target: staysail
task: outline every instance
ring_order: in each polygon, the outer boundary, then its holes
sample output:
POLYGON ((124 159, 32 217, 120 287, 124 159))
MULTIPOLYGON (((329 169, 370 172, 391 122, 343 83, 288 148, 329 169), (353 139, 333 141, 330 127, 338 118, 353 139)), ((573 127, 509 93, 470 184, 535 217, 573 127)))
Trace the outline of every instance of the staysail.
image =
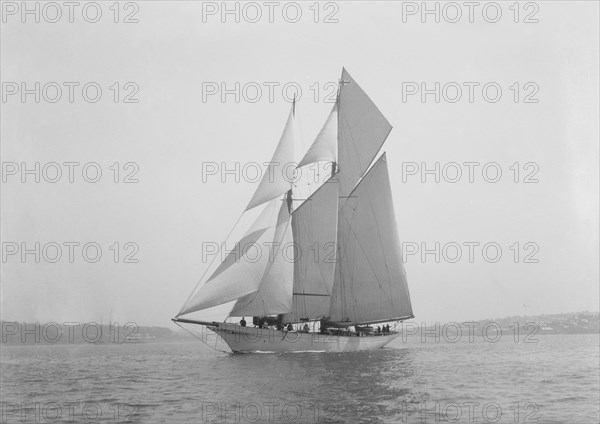
POLYGON ((264 272, 268 263, 268 255, 261 255, 260 251, 273 240, 277 221, 278 213, 282 203, 281 199, 274 199, 267 205, 247 232, 203 285, 199 284, 196 290, 184 306, 178 315, 190 313, 226 303, 256 291, 261 283, 264 272))
POLYGON ((282 200, 273 242, 262 247, 262 254, 270 257, 263 276, 257 291, 238 299, 229 316, 265 316, 285 313, 291 311, 292 301, 292 295, 294 260, 293 250, 294 250, 292 231, 290 227, 290 213, 286 201, 282 200))
POLYGON ((293 285, 293 300, 292 311, 283 317, 284 322, 298 322, 305 318, 314 319, 330 315, 329 314, 336 258, 336 243, 338 204, 338 185, 336 179, 329 179, 294 212, 292 218, 292 226, 296 250, 293 285))
POLYGON ((401 258, 401 248, 397 230, 387 167, 386 157, 384 153, 345 200, 340 201, 338 233, 338 260, 336 264, 335 279, 331 301, 330 320, 337 322, 346 322, 352 325, 412 317, 412 311, 404 267, 401 258))

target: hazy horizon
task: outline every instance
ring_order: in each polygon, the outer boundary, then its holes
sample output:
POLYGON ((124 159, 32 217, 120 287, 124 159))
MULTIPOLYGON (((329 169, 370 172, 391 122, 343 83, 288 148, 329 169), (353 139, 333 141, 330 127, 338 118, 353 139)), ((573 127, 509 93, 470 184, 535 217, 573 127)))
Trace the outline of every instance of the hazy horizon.
MULTIPOLYGON (((89 324, 93 323, 107 326, 109 322, 120 325, 130 323, 134 323, 141 327, 169 327, 178 326, 169 320, 168 323, 160 324, 162 323, 153 324, 141 323, 134 320, 126 322, 113 319, 110 321, 103 317, 102 321, 98 320, 94 321, 70 320, 62 322, 51 320, 41 322, 35 321, 27 321, 16 319, 10 319, 2 318, 1 322, 12 322, 30 324, 34 323, 45 324, 51 323, 62 324, 69 324, 73 325, 74 323, 83 324, 89 324)), ((453 323, 476 322, 501 320, 514 317, 511 315, 506 315, 508 316, 496 317, 480 317, 463 320, 451 320, 440 322, 424 322, 427 325, 432 325, 436 323, 442 324, 447 323, 453 323)), ((585 313, 593 315, 600 315, 600 311, 572 311, 570 312, 544 313, 531 316, 584 314, 585 313)), ((403 322, 408 323, 415 322, 421 324, 422 322, 417 315, 413 318, 403 322)), ((524 314, 526 315, 520 315, 525 317, 530 315, 524 314)), ((526 324, 520 322, 518 324, 526 324)))

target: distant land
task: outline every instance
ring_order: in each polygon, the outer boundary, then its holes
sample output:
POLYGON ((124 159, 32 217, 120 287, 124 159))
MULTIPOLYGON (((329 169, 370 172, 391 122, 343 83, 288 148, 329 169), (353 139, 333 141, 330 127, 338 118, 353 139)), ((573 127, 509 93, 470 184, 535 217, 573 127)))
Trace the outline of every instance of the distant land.
POLYGON ((600 333, 600 315, 598 312, 592 313, 586 311, 584 312, 557 314, 547 314, 532 316, 513 316, 488 320, 478 320, 483 325, 487 322, 494 322, 500 325, 501 328, 509 328, 518 322, 522 327, 528 323, 533 323, 539 327, 539 334, 596 334, 600 333))
MULTIPOLYGON (((173 329, 164 327, 128 325, 122 324, 102 325, 95 323, 27 323, 11 321, 0 321, 0 339, 2 345, 63 344, 93 343, 98 344, 125 343, 172 342, 194 339, 192 335, 181 329, 173 329)), ((459 327, 465 328, 472 323, 477 323, 477 327, 481 328, 487 325, 491 328, 514 329, 516 323, 525 332, 531 333, 534 325, 536 334, 600 334, 600 314, 596 312, 585 312, 549 314, 530 316, 513 316, 500 318, 437 324, 440 329, 446 326, 452 331, 452 327, 459 327)), ((419 331, 423 331, 424 327, 417 321, 406 321, 402 326, 406 329, 415 329, 419 326, 419 331)), ((426 330, 435 329, 434 325, 427 325, 426 330)))
POLYGON ((11 345, 34 344, 68 344, 91 343, 97 344, 126 343, 139 343, 159 341, 176 341, 192 339, 192 335, 182 330, 175 330, 163 327, 151 326, 139 326, 133 323, 117 323, 101 325, 97 323, 57 323, 53 322, 45 323, 32 323, 0 321, 0 338, 1 344, 11 345))

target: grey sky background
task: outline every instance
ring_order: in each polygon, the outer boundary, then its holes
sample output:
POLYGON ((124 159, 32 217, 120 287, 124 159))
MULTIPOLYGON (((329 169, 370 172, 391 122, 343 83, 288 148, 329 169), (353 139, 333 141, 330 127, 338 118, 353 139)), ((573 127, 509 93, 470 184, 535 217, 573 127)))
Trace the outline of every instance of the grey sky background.
POLYGON ((419 14, 402 21, 402 2, 338 2, 337 23, 314 23, 310 3, 302 3, 303 16, 297 24, 286 23, 276 11, 274 23, 220 22, 220 16, 209 16, 203 24, 201 2, 139 2, 138 24, 113 23, 109 3, 103 3, 103 18, 96 24, 87 23, 76 13, 74 23, 21 23, 18 16, 8 16, 1 29, 2 83, 97 82, 103 89, 103 99, 93 104, 83 101, 77 88, 75 102, 22 102, 14 95, 1 104, 2 162, 32 163, 97 162, 104 174, 96 185, 85 182, 78 166, 73 184, 65 176, 56 184, 8 175, 2 187, 2 239, 3 243, 98 242, 104 251, 98 263, 86 263, 77 247, 73 264, 68 262, 66 248, 57 264, 9 255, 2 265, 2 319, 29 321, 99 321, 101 317, 144 324, 167 325, 188 296, 208 264, 202 261, 202 242, 222 242, 250 198, 257 184, 202 176, 202 162, 248 163, 269 161, 291 107, 281 94, 281 85, 294 81, 303 88, 297 111, 302 128, 304 150, 310 145, 332 107, 321 98, 332 91, 322 87, 337 80, 344 65, 395 127, 385 144, 401 241, 433 244, 497 242, 504 250, 498 263, 487 263, 477 248, 473 264, 464 257, 456 263, 411 255, 406 266, 416 320, 429 322, 490 318, 510 315, 598 310, 599 287, 598 248, 598 2, 537 1, 539 23, 514 23, 510 2, 500 2, 503 14, 498 23, 487 23, 477 8, 473 24, 464 16, 459 23, 421 23, 419 14), (422 181, 418 175, 403 180, 402 163, 497 162, 504 171, 501 180, 494 184, 483 181, 480 165, 471 184, 465 174, 458 183, 422 181), (458 103, 422 101, 416 95, 402 102, 402 82, 448 83, 478 82, 473 103, 468 102, 466 88, 458 103), (212 96, 202 102, 202 82, 228 83, 278 82, 273 103, 265 95, 256 103, 212 96), (138 184, 113 183, 110 167, 114 162, 139 164, 138 184), (138 104, 113 103, 109 85, 136 82, 138 104), (514 183, 510 165, 524 163, 536 162, 538 183, 514 183), (513 83, 536 83, 538 103, 513 102, 513 83), (504 89, 497 104, 483 101, 480 86, 493 81, 504 89), (138 244, 137 263, 123 263, 125 241, 138 244), (526 241, 538 245, 537 263, 522 263, 526 241), (112 243, 121 242, 120 263, 113 263, 112 243), (520 261, 515 264, 510 246, 520 242, 520 261), (318 82, 321 100, 316 103, 309 87, 318 82))

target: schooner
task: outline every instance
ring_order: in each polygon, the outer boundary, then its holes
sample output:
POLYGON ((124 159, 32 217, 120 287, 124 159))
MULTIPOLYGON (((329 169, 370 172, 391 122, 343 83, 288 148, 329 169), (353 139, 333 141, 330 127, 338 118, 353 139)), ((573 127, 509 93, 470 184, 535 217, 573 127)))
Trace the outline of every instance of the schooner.
MULTIPOLYGON (((244 213, 255 208, 263 209, 242 238, 210 275, 201 280, 173 321, 203 325, 220 336, 234 352, 257 352, 318 351, 335 352, 380 349, 399 335, 395 331, 374 332, 370 324, 407 320, 413 316, 395 217, 385 152, 375 159, 393 127, 347 71, 343 68, 336 101, 319 134, 297 166, 302 167, 318 162, 331 162, 332 175, 295 209, 291 181, 282 173, 271 169, 262 178, 244 213), (234 304, 228 316, 233 322, 199 321, 187 315, 230 302, 234 304), (274 246, 271 253, 247 261, 239 247, 253 244, 274 246), (292 243, 296 253, 292 261, 282 254, 283 247, 292 243), (242 317, 252 317, 256 326, 235 323, 242 317), (315 327, 318 321, 319 331, 308 332, 308 323, 315 327), (313 255, 315 247, 330 254, 313 255)), ((296 110, 295 101, 269 166, 293 163, 295 158, 296 110)))

